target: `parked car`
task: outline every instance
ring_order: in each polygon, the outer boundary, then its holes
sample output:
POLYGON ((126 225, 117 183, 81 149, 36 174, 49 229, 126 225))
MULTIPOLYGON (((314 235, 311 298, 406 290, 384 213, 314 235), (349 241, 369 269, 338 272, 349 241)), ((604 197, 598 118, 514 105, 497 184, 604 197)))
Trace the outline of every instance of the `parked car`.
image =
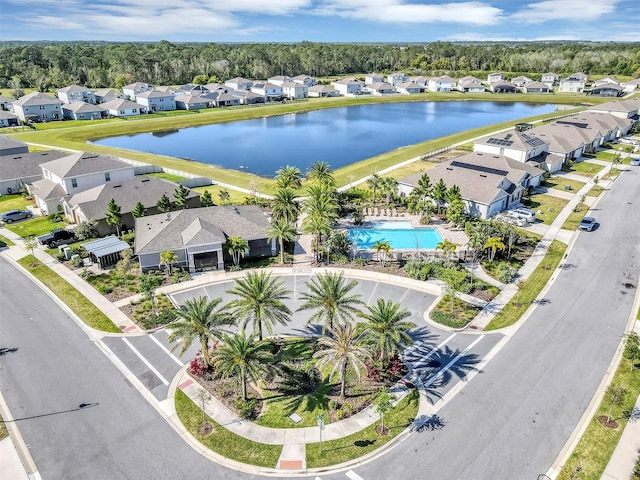
POLYGON ((15 209, 13 210, 6 211, 0 214, 0 218, 3 222, 7 223, 11 223, 18 220, 27 219, 32 217, 33 213, 28 210, 19 210, 15 209))
POLYGON ((635 166, 640 166, 640 157, 632 157, 630 160, 630 165, 635 166))
POLYGON ((535 212, 532 210, 522 207, 520 207, 509 211, 526 218, 525 219, 530 223, 531 223, 535 222, 536 216, 535 212))
POLYGON ((496 215, 493 219, 521 227, 524 227, 528 224, 527 219, 520 215, 504 212, 496 215))
POLYGON ((620 143, 637 146, 639 141, 633 138, 620 138, 619 141, 620 143))
POLYGON ((75 241, 74 232, 64 229, 59 228, 55 229, 48 233, 37 237, 38 242, 42 245, 46 245, 48 248, 52 248, 62 242, 71 241, 75 241))
POLYGON ((596 224, 596 219, 593 217, 587 216, 583 218, 583 219, 579 225, 578 230, 592 231, 596 224))

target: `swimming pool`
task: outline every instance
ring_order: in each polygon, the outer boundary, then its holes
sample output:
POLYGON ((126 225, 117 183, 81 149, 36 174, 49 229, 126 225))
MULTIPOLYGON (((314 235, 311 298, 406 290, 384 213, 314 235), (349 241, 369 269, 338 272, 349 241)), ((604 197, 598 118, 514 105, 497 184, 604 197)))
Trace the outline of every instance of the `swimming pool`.
POLYGON ((388 241, 393 249, 435 249, 437 244, 441 242, 442 238, 437 229, 432 227, 414 228, 410 222, 406 221, 389 221, 385 222, 373 222, 371 228, 352 228, 348 229, 350 239, 358 249, 371 249, 377 241, 388 241))

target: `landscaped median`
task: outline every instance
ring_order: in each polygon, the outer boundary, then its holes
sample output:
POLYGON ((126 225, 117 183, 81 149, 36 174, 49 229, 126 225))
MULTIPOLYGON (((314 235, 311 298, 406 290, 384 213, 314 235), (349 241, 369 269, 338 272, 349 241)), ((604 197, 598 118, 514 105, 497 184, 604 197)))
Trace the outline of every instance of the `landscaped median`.
POLYGON ((45 285, 63 302, 85 323, 89 326, 100 331, 120 333, 121 331, 108 317, 76 289, 47 266, 38 262, 33 266, 33 258, 30 254, 18 260, 18 263, 45 285))

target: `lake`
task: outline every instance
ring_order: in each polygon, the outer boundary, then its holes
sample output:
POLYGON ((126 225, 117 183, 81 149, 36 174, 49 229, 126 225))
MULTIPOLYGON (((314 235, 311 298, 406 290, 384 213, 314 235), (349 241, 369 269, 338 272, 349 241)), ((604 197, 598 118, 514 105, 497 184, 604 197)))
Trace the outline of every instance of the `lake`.
POLYGON ((105 138, 94 142, 97 144, 192 160, 225 168, 244 171, 271 178, 277 169, 286 165, 295 165, 304 172, 309 165, 319 160, 327 161, 333 170, 395 149, 471 129, 501 122, 547 113, 556 110, 556 105, 514 102, 466 101, 445 101, 441 102, 413 102, 370 104, 336 108, 250 120, 191 127, 175 130, 105 138))

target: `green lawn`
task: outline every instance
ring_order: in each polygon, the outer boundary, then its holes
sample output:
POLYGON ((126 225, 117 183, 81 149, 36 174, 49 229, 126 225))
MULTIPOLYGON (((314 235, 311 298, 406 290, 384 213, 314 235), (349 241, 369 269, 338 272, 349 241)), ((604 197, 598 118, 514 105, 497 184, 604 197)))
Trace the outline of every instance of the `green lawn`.
POLYGON ((453 313, 451 310, 451 296, 445 295, 430 313, 430 318, 435 322, 453 328, 462 328, 469 324, 482 309, 454 297, 453 306, 453 313))
POLYGON ((375 430, 376 423, 356 433, 340 439, 322 442, 322 452, 320 452, 320 442, 306 445, 307 468, 318 468, 337 464, 360 457, 377 449, 404 431, 414 420, 417 414, 419 403, 419 393, 414 389, 407 397, 400 402, 396 408, 385 416, 385 427, 389 428, 389 434, 384 436, 378 435, 375 430))
POLYGON ((222 204, 219 194, 222 190, 226 190, 228 192, 229 196, 228 204, 243 204, 245 198, 250 194, 245 193, 235 190, 222 187, 218 185, 210 185, 208 186, 198 187, 191 189, 198 192, 201 194, 206 190, 208 190, 212 196, 213 201, 217 206, 222 204))
POLYGON ((23 238, 31 236, 39 236, 47 233, 56 228, 65 228, 66 224, 63 222, 51 222, 45 215, 40 217, 35 217, 31 219, 21 221, 10 224, 6 224, 4 227, 23 238))
POLYGON ((86 324, 95 329, 107 332, 111 332, 120 333, 121 331, 108 317, 76 289, 47 266, 39 263, 32 267, 32 255, 27 255, 18 261, 23 267, 42 282, 82 320, 86 324))
POLYGON ((150 176, 174 182, 178 182, 187 178, 185 177, 168 173, 161 172, 157 173, 153 173, 145 175, 143 176, 150 176))
POLYGON ((21 210, 26 210, 28 206, 35 204, 32 200, 28 200, 24 198, 18 194, 13 194, 11 195, 4 195, 0 196, 0 212, 16 209, 21 210))
POLYGON ((511 325, 518 321, 522 315, 529 307, 547 283, 563 256, 567 246, 564 243, 554 240, 551 244, 543 260, 524 283, 520 287, 519 291, 488 324, 485 330, 493 330, 506 327, 511 325))
POLYGON ((562 169, 565 171, 584 176, 588 177, 592 177, 605 167, 588 161, 583 161, 581 162, 577 162, 570 166, 564 165, 562 169))
POLYGON ((185 393, 178 389, 175 398, 175 405, 177 414, 181 422, 194 437, 207 448, 225 457, 240 462, 270 468, 275 468, 282 449, 282 445, 271 445, 254 442, 237 435, 224 428, 207 416, 207 420, 215 427, 211 435, 203 436, 198 434, 198 429, 202 421, 202 411, 185 393))
POLYGON ((564 223, 561 228, 569 230, 577 230, 580 223, 586 214, 589 208, 586 204, 580 202, 572 212, 564 223))
POLYGON ((617 168, 611 168, 610 172, 605 175, 603 179, 612 180, 615 178, 620 174, 621 170, 617 168))
POLYGON ((9 434, 4 421, 3 420, 1 416, 0 419, 0 440, 2 440, 7 437, 8 437, 9 434))
POLYGON ((400 179, 413 174, 416 173, 428 170, 434 167, 438 163, 432 161, 422 160, 418 160, 405 166, 397 168, 381 176, 386 177, 391 177, 396 179, 400 179))
POLYGON ((574 193, 580 190, 587 183, 560 177, 561 176, 556 176, 544 181, 544 185, 550 188, 558 190, 567 191, 574 193))
POLYGON ((587 196, 593 197, 597 197, 598 196, 605 190, 605 188, 599 185, 595 185, 587 192, 587 196))
POLYGON ((563 208, 567 205, 568 201, 564 199, 545 194, 532 194, 529 199, 525 199, 521 202, 526 206, 536 212, 536 220, 548 225, 552 223, 563 208))
POLYGON ((590 422, 586 430, 572 454, 560 473, 558 480, 569 480, 576 478, 583 480, 599 480, 618 442, 624 428, 627 423, 627 419, 623 413, 631 411, 640 392, 640 369, 636 368, 631 372, 631 361, 623 357, 611 383, 613 385, 623 385, 627 392, 622 406, 613 409, 613 417, 619 425, 617 429, 610 429, 601 425, 596 417, 608 414, 610 406, 604 400, 600 405, 595 416, 590 422), (581 470, 579 476, 573 476, 578 468, 581 470))
POLYGON ((5 237, 1 235, 0 236, 0 247, 11 246, 15 245, 12 241, 5 237))

